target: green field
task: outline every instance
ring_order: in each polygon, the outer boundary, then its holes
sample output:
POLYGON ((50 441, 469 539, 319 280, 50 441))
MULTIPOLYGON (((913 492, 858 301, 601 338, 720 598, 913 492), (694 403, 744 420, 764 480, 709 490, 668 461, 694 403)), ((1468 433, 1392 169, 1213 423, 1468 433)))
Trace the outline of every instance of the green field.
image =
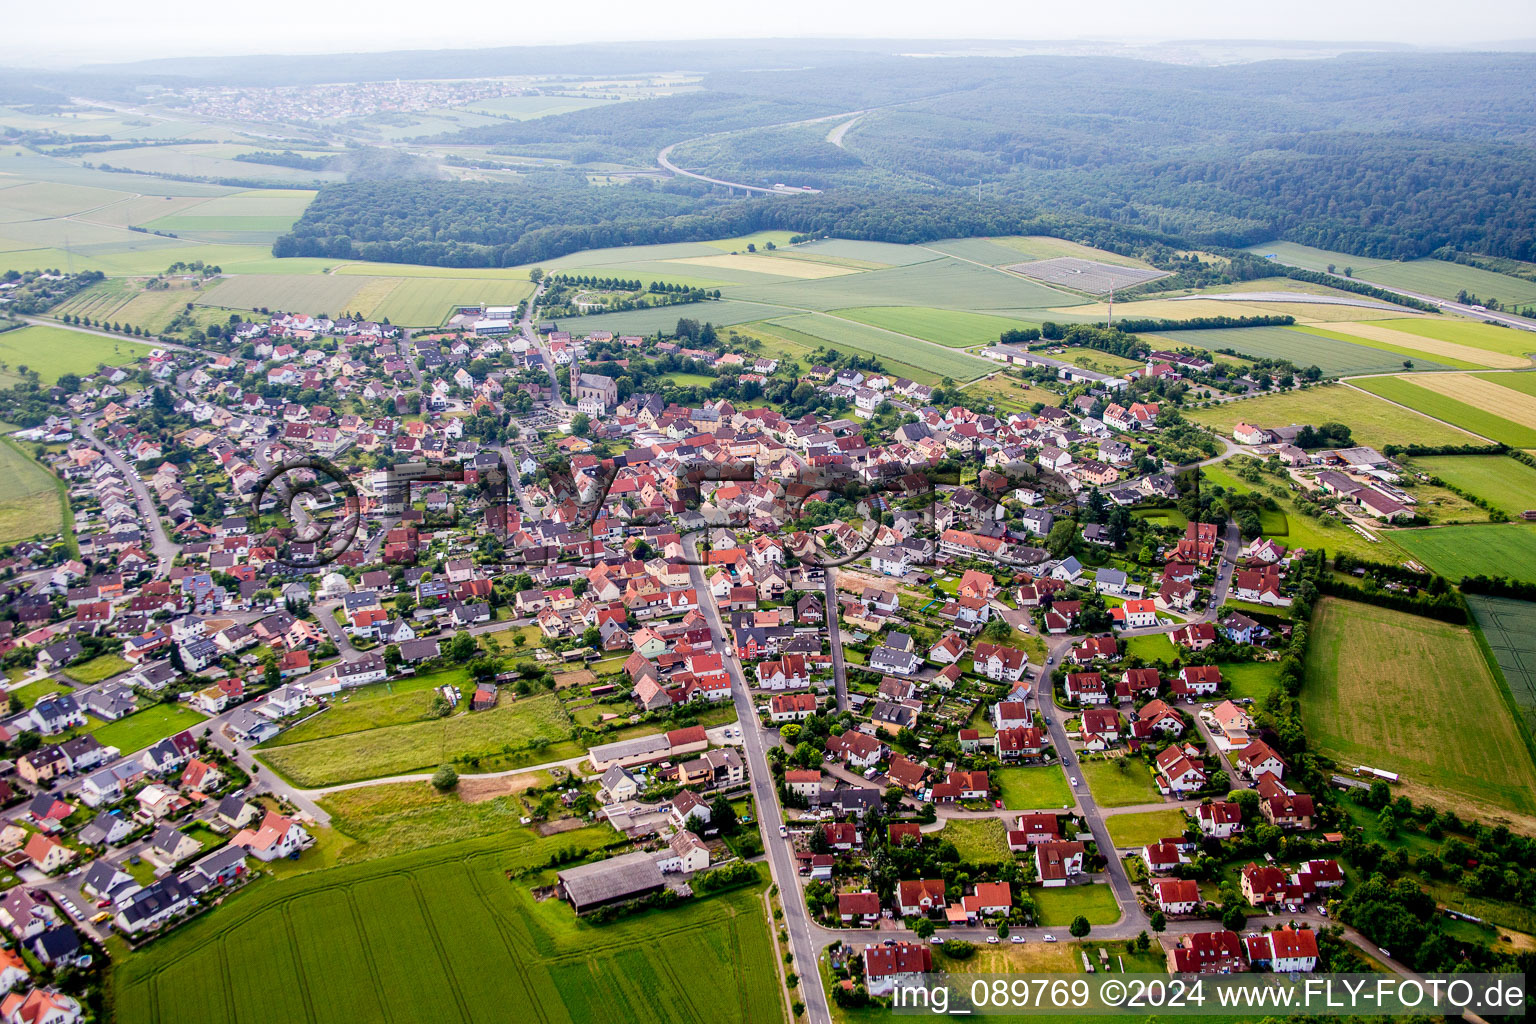
POLYGON ((1438 573, 1454 580, 1471 575, 1506 575, 1519 580, 1536 581, 1536 523, 1510 523, 1481 525, 1475 524, 1392 531, 1385 535, 1416 560, 1438 573))
POLYGON ((1465 598, 1502 673, 1517 707, 1525 720, 1525 727, 1528 733, 1536 732, 1536 604, 1504 598, 1467 594, 1465 598))
MULTIPOLYGON (((527 813, 515 795, 500 796, 476 802, 466 802, 458 793, 440 794, 427 781, 358 787, 329 794, 320 803, 332 816, 332 829, 346 841, 337 848, 336 863, 350 863, 408 852, 421 847, 423 836, 430 836, 434 845, 508 832, 519 827, 520 818, 527 813)), ((545 785, 550 781, 547 773, 532 773, 524 778, 531 784, 545 785)))
POLYGON ((851 321, 817 313, 808 313, 772 320, 770 326, 783 328, 814 339, 814 343, 872 353, 879 357, 914 366, 942 377, 946 376, 960 381, 969 380, 995 369, 995 364, 981 358, 851 321))
POLYGON ((10 690, 7 695, 15 697, 28 709, 44 696, 56 693, 72 693, 74 689, 69 683, 53 678, 47 678, 10 690))
POLYGON ((1260 703, 1279 683, 1279 667, 1277 662, 1252 662, 1248 663, 1224 663, 1219 666, 1223 679, 1230 687, 1230 695, 1234 698, 1250 698, 1260 703))
POLYGON ((99 364, 126 365, 150 351, 151 345, 61 327, 30 326, 0 334, 0 379, 7 383, 14 382, 23 366, 37 372, 44 384, 53 384, 65 373, 85 374, 94 372, 99 364))
POLYGON ((1430 390, 1402 377, 1375 377, 1357 381, 1359 386, 1370 392, 1493 440, 1515 447, 1536 447, 1536 428, 1515 422, 1447 395, 1430 390))
POLYGON ((1516 517, 1524 510, 1536 508, 1536 469, 1508 457, 1493 455, 1489 456, 1443 456, 1413 459, 1413 468, 1439 477, 1456 486, 1487 500, 1508 514, 1516 517))
POLYGON ((1224 403, 1214 407, 1190 410, 1187 414, 1190 419, 1229 434, 1236 422, 1243 421, 1262 426, 1284 426, 1294 423, 1315 425, 1330 421, 1342 422, 1351 427, 1353 438, 1359 443, 1379 447, 1388 444, 1471 444, 1477 441, 1469 434, 1343 385, 1331 385, 1224 403))
POLYGON ((1408 351, 1396 353, 1392 350, 1321 328, 1309 326, 1272 326, 1175 332, 1151 336, 1172 344, 1195 344, 1208 350, 1230 349, 1248 357, 1288 359, 1298 367, 1316 365, 1328 376, 1390 372, 1402 369, 1404 358, 1411 358, 1419 369, 1437 369, 1488 364, 1432 362, 1423 353, 1408 351))
POLYGON ((64 670, 65 675, 82 684, 92 684, 114 676, 130 668, 131 664, 119 655, 107 653, 85 661, 77 663, 64 670))
POLYGON ((376 699, 358 699, 355 695, 352 701, 344 703, 333 702, 324 713, 312 717, 268 741, 267 748, 284 746, 374 729, 423 721, 433 703, 434 694, 429 687, 381 696, 376 699))
POLYGON ((1484 299, 1495 298, 1505 302, 1526 302, 1536 300, 1536 283, 1463 265, 1428 258, 1405 262, 1361 257, 1285 242, 1273 241, 1249 247, 1249 251, 1263 255, 1276 254, 1280 262, 1317 271, 1325 271, 1330 263, 1341 276, 1346 267, 1352 268, 1354 277, 1360 280, 1452 299, 1464 288, 1484 299))
POLYGON ((262 759, 295 784, 308 788, 425 770, 461 757, 508 758, 531 764, 577 755, 581 751, 551 746, 571 736, 571 722, 555 696, 546 695, 503 704, 497 708, 471 715, 464 712, 441 720, 407 722, 265 749, 262 759))
POLYGON ((212 1024, 250 1020, 255 1005, 264 1019, 332 1024, 383 1020, 404 1024, 506 1019, 512 1006, 519 1018, 554 1024, 606 1021, 654 1024, 678 1020, 719 1020, 733 1024, 780 1024, 785 1014, 761 893, 751 887, 598 926, 576 921, 569 905, 559 900, 536 901, 529 889, 552 882, 553 872, 521 873, 561 849, 589 849, 611 839, 611 831, 588 829, 540 841, 523 830, 255 885, 203 919, 116 963, 112 978, 116 1018, 125 1024, 178 1020, 212 1024))
POLYGON ((1489 381, 1503 387, 1536 397, 1536 374, 1530 373, 1480 373, 1472 375, 1480 379, 1489 381))
POLYGON ((1536 768, 1469 629, 1382 608, 1328 598, 1317 603, 1306 663, 1306 680, 1301 703, 1310 746, 1350 764, 1362 764, 1401 773, 1406 790, 1446 805, 1504 810, 1527 816, 1536 813, 1536 768))
POLYGON ((1084 762, 1080 766, 1082 780, 1087 783, 1096 802, 1104 807, 1117 807, 1159 802, 1161 798, 1154 785, 1150 770, 1142 761, 1125 758, 1084 762))
POLYGON ((1137 848, 1157 842, 1164 838, 1180 836, 1188 825, 1183 811, 1171 808, 1164 810, 1108 816, 1104 819, 1112 842, 1118 849, 1137 848))
MULTIPOLYGON (((1346 552, 1370 559, 1396 560, 1396 553, 1389 544, 1373 543, 1332 517, 1315 518, 1304 515, 1286 490, 1275 498, 1284 510, 1280 513, 1261 513, 1261 524, 1269 535, 1277 538, 1289 548, 1299 548, 1307 551, 1322 549, 1330 553, 1346 552), (1282 525, 1284 532, 1271 532, 1282 525)), ((1252 491, 1253 487, 1230 473, 1219 464, 1202 468, 1202 475, 1210 482, 1241 493, 1252 491)))
POLYGON ((1072 792, 1061 767, 1056 765, 1003 768, 995 773, 1004 807, 1011 810, 1035 810, 1054 809, 1070 805, 1073 801, 1072 792))
POLYGON ((1066 927, 1078 916, 1084 916, 1091 925, 1110 925, 1118 921, 1122 915, 1110 886, 1106 884, 1085 884, 1053 888, 1031 888, 1030 894, 1037 904, 1038 924, 1049 927, 1066 927))
POLYGON ((191 729, 208 721, 204 716, 186 707, 168 704, 154 704, 129 716, 103 724, 91 731, 101 744, 116 747, 125 755, 138 751, 166 737, 187 729, 191 729))
MULTIPOLYGON (((743 335, 758 339, 761 343, 760 354, 784 360, 796 360, 806 369, 812 363, 811 356, 816 348, 830 347, 827 339, 801 332, 776 321, 764 321, 745 325, 740 329, 743 335)), ((929 370, 876 355, 873 351, 862 349, 844 343, 832 347, 841 352, 878 358, 886 372, 926 384, 938 384, 941 376, 929 370)))
POLYGON ((1377 321, 1375 326, 1415 335, 1434 341, 1447 342, 1506 355, 1527 356, 1536 351, 1536 336, 1529 332, 1510 328, 1495 324, 1462 319, 1434 317, 1420 317, 1377 321))
POLYGON ((948 818, 938 836, 954 845, 962 862, 967 864, 1000 863, 1011 861, 1012 856, 1007 844, 1006 829, 1001 819, 991 816, 970 818, 948 818))
POLYGON ((1000 333, 1009 329, 1028 326, 1038 327, 1038 323, 978 313, 927 307, 890 306, 841 309, 835 311, 837 315, 872 326, 914 336, 952 348, 963 348, 997 343, 1000 333))
MULTIPOLYGON (((0 543, 9 543, 39 535, 55 535, 62 527, 64 505, 57 479, 47 469, 24 453, 14 441, 7 438, 0 445, 0 490, 5 495, 0 500, 0 543)), ((0 335, 1 345, 7 335, 0 335)))

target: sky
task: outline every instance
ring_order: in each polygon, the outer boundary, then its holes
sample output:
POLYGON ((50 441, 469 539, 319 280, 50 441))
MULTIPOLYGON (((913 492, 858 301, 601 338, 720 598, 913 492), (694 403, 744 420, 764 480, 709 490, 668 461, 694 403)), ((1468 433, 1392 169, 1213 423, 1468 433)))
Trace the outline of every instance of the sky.
POLYGON ((0 38, 0 64, 49 68, 156 57, 281 53, 323 53, 646 40, 813 36, 826 37, 1022 40, 1104 39, 1149 42, 1164 39, 1256 39, 1396 42, 1427 46, 1496 48, 1501 40, 1536 40, 1536 2, 1526 0, 1360 0, 1291 0, 1270 4, 1207 0, 1093 0, 1083 3, 1040 0, 773 0, 763 3, 733 3, 728 0, 584 0, 576 5, 494 0, 262 0, 257 4, 145 5, 117 0, 72 0, 68 3, 8 3, 0 38))

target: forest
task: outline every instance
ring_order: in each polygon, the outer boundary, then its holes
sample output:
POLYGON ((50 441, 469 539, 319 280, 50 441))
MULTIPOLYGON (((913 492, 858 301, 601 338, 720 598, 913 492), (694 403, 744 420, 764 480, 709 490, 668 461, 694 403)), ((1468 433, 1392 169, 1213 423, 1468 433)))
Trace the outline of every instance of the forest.
POLYGON ((713 72, 699 91, 460 131, 438 141, 489 147, 496 153, 561 158, 577 166, 501 184, 431 181, 328 186, 274 253, 452 265, 513 265, 598 246, 694 240, 772 228, 894 242, 1036 231, 1136 248, 1151 244, 1235 249, 1278 237, 1365 257, 1406 259, 1452 250, 1494 259, 1536 260, 1536 91, 1528 89, 1536 57, 1520 54, 1367 55, 1201 68, 1108 58, 1031 57, 929 61, 828 51, 800 68, 713 72), (648 166, 667 145, 678 166, 749 184, 795 183, 825 189, 823 195, 742 199, 690 179, 591 188, 578 169, 599 161, 648 166), (834 145, 827 133, 858 115, 834 145))

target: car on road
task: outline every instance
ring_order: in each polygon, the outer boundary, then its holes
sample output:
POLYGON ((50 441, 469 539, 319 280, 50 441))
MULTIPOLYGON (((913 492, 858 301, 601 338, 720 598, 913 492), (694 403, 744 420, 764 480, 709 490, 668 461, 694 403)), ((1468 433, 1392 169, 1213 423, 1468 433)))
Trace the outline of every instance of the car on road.
POLYGON ((942 937, 935 935, 928 940, 930 945, 941 945, 945 941, 942 937))
POLYGON ((104 911, 97 914, 91 918, 91 923, 96 924, 100 924, 110 919, 112 916, 110 912, 104 911))
POLYGON ((1047 934, 1043 936, 1043 942, 1054 943, 1058 941, 1055 936, 1051 934, 1047 934))
POLYGON ((1070 783, 1074 788, 1079 785, 1078 780, 1074 777, 1069 778, 1070 783))
POLYGON ((1019 935, 1015 935, 1010 938, 1010 942, 1014 944, 1022 944, 1026 941, 1024 937, 1019 935))
POLYGON ((787 837, 787 827, 783 824, 781 824, 778 829, 780 837, 787 837))
POLYGON ((988 944, 998 944, 1000 940, 997 936, 989 936, 986 940, 988 944))

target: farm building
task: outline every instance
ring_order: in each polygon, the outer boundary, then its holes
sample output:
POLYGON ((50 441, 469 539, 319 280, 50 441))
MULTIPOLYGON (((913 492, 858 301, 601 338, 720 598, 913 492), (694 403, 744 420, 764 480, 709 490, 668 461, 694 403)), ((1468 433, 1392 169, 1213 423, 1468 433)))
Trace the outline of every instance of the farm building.
POLYGON ((644 897, 661 890, 664 886, 662 872, 653 853, 637 852, 558 872, 560 893, 571 903, 579 915, 603 906, 644 897))

